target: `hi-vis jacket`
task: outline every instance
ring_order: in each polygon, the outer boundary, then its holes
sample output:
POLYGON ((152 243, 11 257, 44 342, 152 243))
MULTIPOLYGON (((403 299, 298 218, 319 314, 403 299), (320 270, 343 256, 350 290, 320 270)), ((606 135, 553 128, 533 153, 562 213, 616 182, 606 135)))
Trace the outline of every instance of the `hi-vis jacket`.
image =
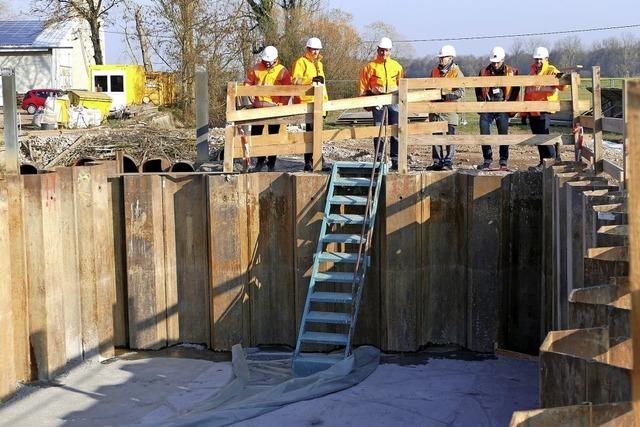
POLYGON ((377 58, 369 63, 361 70, 358 86, 358 96, 373 94, 373 95, 389 93, 397 91, 400 79, 404 77, 404 71, 402 66, 396 61, 390 58, 383 60, 377 58))
MULTIPOLYGON (((565 86, 533 86, 525 88, 524 101, 558 101, 559 97, 558 90, 564 90, 565 86)), ((558 69, 547 61, 544 61, 541 67, 538 69, 537 64, 532 64, 530 70, 530 75, 557 75, 562 73, 558 69)), ((535 116, 539 116, 541 112, 531 112, 530 115, 535 116)), ((521 116, 526 116, 526 113, 522 113, 521 116)), ((552 114, 554 111, 550 111, 552 114)))
MULTIPOLYGON (((322 57, 320 54, 316 60, 309 52, 305 52, 305 54, 296 60, 291 67, 291 74, 292 84, 297 85, 312 85, 312 78, 320 76, 325 78, 324 70, 322 62, 322 57)), ((295 96, 293 102, 294 104, 305 103, 310 103, 314 101, 314 96, 312 95, 295 96)), ((323 97, 324 101, 328 101, 328 97, 326 87, 323 87, 323 97)))
MULTIPOLYGON (((247 77, 244 83, 246 85, 264 86, 277 85, 291 85, 291 76, 288 70, 278 62, 268 69, 261 60, 247 73, 247 77)), ((270 107, 280 105, 285 105, 289 102, 289 97, 267 96, 255 96, 252 102, 253 106, 257 108, 262 107, 270 107)))
MULTIPOLYGON (((476 88, 475 91, 478 102, 491 101, 516 101, 518 98, 520 87, 504 87, 496 88, 494 87, 490 88, 484 87, 486 88, 476 88)), ((519 70, 505 64, 498 70, 495 69, 492 64, 489 65, 481 69, 479 76, 514 76, 519 74, 519 70)))

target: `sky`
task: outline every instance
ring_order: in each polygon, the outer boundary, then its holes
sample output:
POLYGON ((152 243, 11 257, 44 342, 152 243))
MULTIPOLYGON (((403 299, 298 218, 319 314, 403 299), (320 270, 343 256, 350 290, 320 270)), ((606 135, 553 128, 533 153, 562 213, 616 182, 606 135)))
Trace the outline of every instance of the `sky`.
MULTIPOLYGON (((637 0, 612 0, 596 3, 607 7, 596 7, 590 2, 537 0, 533 2, 492 2, 476 0, 435 1, 403 0, 388 1, 377 0, 323 0, 325 9, 338 8, 353 15, 353 26, 362 32, 368 24, 380 21, 393 26, 397 32, 409 40, 443 38, 448 41, 412 42, 416 57, 435 55, 442 44, 453 44, 459 54, 488 55, 493 46, 503 46, 508 52, 514 38, 502 38, 458 41, 450 39, 462 37, 547 32, 640 24, 640 8, 637 0)), ((106 41, 106 59, 108 63, 127 63, 131 61, 121 35, 110 33, 121 31, 117 28, 107 28, 106 41)), ((640 26, 632 29, 576 33, 586 47, 595 41, 628 33, 640 38, 640 26)), ((17 18, 30 19, 24 12, 27 8, 25 0, 6 0, 17 18)), ((536 37, 547 42, 551 50, 555 41, 565 35, 536 37)))

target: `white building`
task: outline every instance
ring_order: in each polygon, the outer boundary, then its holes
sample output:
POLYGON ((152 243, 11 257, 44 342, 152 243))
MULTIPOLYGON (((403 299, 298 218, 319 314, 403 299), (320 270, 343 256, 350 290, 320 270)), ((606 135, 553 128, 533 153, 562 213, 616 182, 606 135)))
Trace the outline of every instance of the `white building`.
MULTIPOLYGON (((45 28, 44 21, 0 21, 0 68, 10 68, 15 70, 17 92, 22 94, 31 89, 41 88, 62 89, 90 89, 89 67, 95 64, 88 25, 85 21, 72 21, 55 24, 45 28)), ((104 34, 101 34, 102 50, 104 63, 104 34)), ((3 96, 0 92, 0 103, 3 96)))

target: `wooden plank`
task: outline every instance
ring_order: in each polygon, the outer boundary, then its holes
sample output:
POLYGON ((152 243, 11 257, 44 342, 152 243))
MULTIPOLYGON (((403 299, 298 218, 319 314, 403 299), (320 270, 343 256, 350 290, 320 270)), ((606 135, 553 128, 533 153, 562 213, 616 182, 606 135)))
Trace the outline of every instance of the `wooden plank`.
MULTIPOLYGON (((225 128, 225 142, 224 153, 234 153, 234 145, 235 125, 227 125, 225 128)), ((234 156, 227 154, 223 161, 223 169, 225 173, 229 173, 233 172, 233 160, 234 156)), ((241 157, 240 155, 236 157, 241 157)))
POLYGON ((381 285, 382 345, 383 350, 402 351, 416 351, 418 347, 418 315, 421 305, 418 299, 420 293, 420 276, 422 245, 422 207, 421 176, 416 174, 390 174, 384 178, 383 197, 384 214, 379 217, 384 222, 382 231, 383 243, 381 262, 381 268, 383 273, 381 285))
POLYGON ((467 241, 465 247, 467 263, 465 263, 468 294, 467 298, 468 304, 467 333, 466 348, 481 352, 492 352, 497 346, 500 319, 504 307, 501 303, 503 275, 502 269, 504 262, 501 258, 506 255, 502 233, 503 217, 502 184, 503 176, 489 176, 465 174, 467 194, 464 219, 467 241))
POLYGON ((247 210, 246 175, 216 176, 207 176, 208 211, 210 228, 207 236, 210 246, 208 263, 210 271, 210 287, 211 345, 212 349, 229 351, 233 345, 240 343, 246 346, 250 346, 250 304, 247 276, 249 260, 247 220, 247 210))
POLYGON ((603 167, 603 172, 608 174, 614 179, 619 182, 624 182, 624 172, 623 168, 612 162, 604 158, 602 163, 603 167))
POLYGON ((266 118, 271 118, 283 116, 287 116, 313 113, 313 103, 307 104, 296 104, 264 108, 259 108, 240 110, 231 112, 227 112, 227 121, 234 122, 248 120, 254 120, 266 118))
POLYGON ((328 175, 312 174, 297 175, 292 175, 293 183, 293 202, 295 243, 294 250, 295 276, 295 309, 296 333, 298 333, 301 319, 306 299, 313 262, 313 256, 315 252, 320 232, 326 198, 328 175))
POLYGON ((129 305, 128 310, 130 345, 132 349, 158 349, 167 345, 166 300, 164 265, 163 223, 161 177, 157 175, 125 175, 124 182, 125 228, 127 247, 127 263, 128 273, 127 278, 129 305))
MULTIPOLYGON (((632 303, 631 319, 633 351, 635 355, 640 354, 640 196, 640 171, 636 168, 629 168, 627 180, 629 194, 631 195, 629 202, 630 252, 630 280, 632 303)), ((638 143, 640 139, 640 81, 627 81, 625 99, 628 107, 626 114, 627 123, 626 130, 626 136, 629 140, 628 153, 628 165, 640 165, 640 147, 638 143)), ((632 380, 632 393, 635 424, 640 426, 640 367, 636 364, 631 374, 632 380)), ((635 361, 639 359, 636 355, 635 361)))
POLYGON ((318 172, 322 170, 322 156, 323 134, 323 123, 324 119, 322 110, 323 106, 323 86, 314 86, 314 93, 313 116, 313 130, 312 134, 313 138, 313 151, 312 149, 313 163, 312 167, 314 171, 318 172))
POLYGON ((427 288, 422 291, 425 296, 422 318, 422 342, 436 344, 453 344, 466 345, 467 292, 465 280, 465 247, 466 241, 462 221, 461 185, 464 181, 459 175, 451 172, 421 173, 423 181, 423 196, 430 197, 430 216, 426 226, 427 240, 422 242, 423 252, 423 271, 428 277, 427 288), (448 307, 444 311, 441 307, 448 307))
POLYGON ((593 131, 594 144, 593 147, 595 172, 599 173, 603 171, 602 159, 604 159, 602 126, 602 107, 601 94, 600 71, 600 66, 592 66, 593 80, 592 98, 593 112, 593 118, 594 122, 593 131))
POLYGON ((10 249, 8 253, 11 257, 11 297, 13 312, 13 317, 15 374, 18 381, 27 381, 31 379, 31 362, 29 342, 28 307, 28 294, 26 272, 26 259, 24 233, 24 222, 22 196, 23 191, 22 176, 8 173, 5 177, 7 184, 8 210, 8 234, 10 249))
POLYGON ((120 176, 108 178, 108 186, 110 190, 110 199, 111 203, 114 256, 115 284, 114 329, 113 344, 117 347, 128 347, 129 343, 128 328, 128 306, 126 252, 125 229, 124 186, 124 178, 120 176))
POLYGON ((168 344, 183 343, 200 343, 209 346, 211 337, 209 304, 208 241, 206 188, 207 182, 205 175, 195 175, 177 176, 169 175, 162 178, 164 222, 165 275, 167 298, 167 330, 168 344))
POLYGON ((623 146, 623 178, 619 185, 620 192, 626 188, 627 173, 628 155, 629 140, 627 131, 628 127, 627 113, 628 109, 628 100, 627 81, 628 80, 624 79, 622 88, 623 104, 622 108, 623 110, 622 116, 623 126, 623 136, 622 140, 623 146))
POLYGON ((500 135, 457 135, 430 135, 419 137, 412 137, 409 141, 409 145, 448 145, 452 144, 459 145, 527 145, 531 146, 538 145, 551 145, 573 139, 572 135, 538 135, 522 134, 500 135))
MULTIPOLYGON (((448 113, 455 112, 459 113, 504 112, 508 113, 519 112, 536 112, 545 111, 549 112, 568 111, 572 111, 573 109, 571 101, 506 101, 504 102, 419 102, 409 104, 409 113, 448 113)), ((581 100, 579 103, 579 112, 587 111, 591 105, 590 101, 581 100)))
POLYGON ((40 380, 50 380, 63 371, 66 362, 64 310, 64 299, 61 278, 61 262, 62 254, 59 243, 62 238, 58 225, 59 212, 56 188, 57 174, 50 174, 24 176, 24 192, 23 196, 25 228, 25 243, 28 275, 29 331, 30 345, 33 352, 35 367, 34 377, 40 380))
POLYGON ((3 279, 0 285, 0 350, 0 394, 0 403, 11 396, 15 391, 17 382, 16 377, 16 364, 15 359, 13 317, 11 263, 16 261, 11 257, 11 251, 9 231, 9 211, 8 204, 9 200, 6 180, 0 180, 0 251, 3 255, 0 261, 0 275, 3 279))
POLYGON ((228 116, 233 114, 236 110, 236 99, 238 86, 237 82, 228 82, 227 85, 226 111, 227 118, 228 116))
POLYGON ((91 166, 92 182, 92 194, 93 226, 92 241, 94 245, 95 264, 96 311, 98 322, 99 355, 103 358, 114 358, 114 308, 116 304, 116 275, 111 198, 111 191, 107 179, 108 174, 115 173, 116 167, 114 162, 91 166))
MULTIPOLYGON (((564 76, 560 79, 554 76, 540 76, 520 75, 518 76, 478 76, 457 78, 455 82, 455 87, 464 88, 503 86, 554 86, 571 84, 571 80, 569 76, 564 76)), ((449 89, 451 86, 451 82, 442 81, 440 78, 415 78, 407 80, 409 89, 417 89, 436 88, 449 89)))
MULTIPOLYGON (((610 132, 614 133, 623 134, 624 132, 624 119, 620 118, 604 117, 602 119, 602 130, 606 132, 610 132)), ((585 116, 581 115, 579 118, 579 122, 584 128, 593 129, 593 116, 585 116)))
POLYGON ((79 273, 77 236, 76 231, 76 214, 74 188, 74 176, 72 168, 57 168, 55 173, 59 176, 57 189, 60 211, 60 227, 61 235, 65 237, 60 241, 61 250, 63 254, 61 266, 62 270, 62 281, 64 300, 65 337, 66 341, 66 356, 69 361, 83 361, 82 337, 81 287, 79 273))
POLYGON ((234 81, 235 89, 235 96, 296 96, 309 95, 313 94, 313 90, 314 86, 288 85, 266 86, 237 85, 234 81))
POLYGON ((399 123, 397 132, 398 134, 398 172, 405 175, 408 171, 407 147, 408 135, 407 128, 409 120, 408 119, 408 93, 407 80, 401 78, 399 88, 399 112, 398 123, 399 123))
POLYGON ((280 344, 295 345, 296 337, 295 333, 296 327, 294 291, 293 222, 292 183, 289 175, 276 173, 272 174, 248 174, 247 179, 247 193, 249 252, 249 293, 251 301, 251 345, 270 344, 280 344))

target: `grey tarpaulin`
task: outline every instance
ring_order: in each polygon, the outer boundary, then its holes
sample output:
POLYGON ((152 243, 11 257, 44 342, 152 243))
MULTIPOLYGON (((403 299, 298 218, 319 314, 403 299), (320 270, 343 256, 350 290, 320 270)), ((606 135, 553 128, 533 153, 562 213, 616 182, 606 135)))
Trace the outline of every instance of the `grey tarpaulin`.
POLYGON ((224 426, 266 413, 295 402, 316 398, 351 387, 359 383, 375 371, 379 363, 380 353, 378 349, 368 346, 363 346, 356 349, 351 357, 339 362, 327 370, 302 378, 294 378, 291 369, 291 356, 272 360, 248 360, 241 346, 236 344, 232 349, 232 359, 233 377, 230 382, 209 400, 172 420, 168 425, 191 426, 224 426))

